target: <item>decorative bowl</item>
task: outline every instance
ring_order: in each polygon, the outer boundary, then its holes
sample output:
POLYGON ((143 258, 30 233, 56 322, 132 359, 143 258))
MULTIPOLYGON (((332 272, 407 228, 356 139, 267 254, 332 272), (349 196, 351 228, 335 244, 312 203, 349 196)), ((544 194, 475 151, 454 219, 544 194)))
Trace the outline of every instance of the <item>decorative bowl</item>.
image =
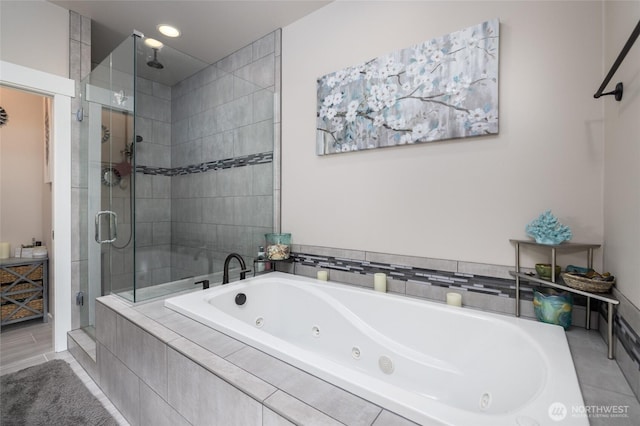
MULTIPOLYGON (((541 279, 550 280, 551 280, 551 265, 549 264, 545 264, 539 263, 535 265, 536 272, 541 279)), ((561 268, 560 266, 556 265, 555 268, 555 277, 557 278, 560 276, 561 268)))
POLYGON ((598 293, 607 293, 615 283, 615 278, 611 277, 609 280, 595 279, 588 278, 582 275, 577 274, 563 273, 562 277, 566 285, 572 288, 584 291, 598 293))

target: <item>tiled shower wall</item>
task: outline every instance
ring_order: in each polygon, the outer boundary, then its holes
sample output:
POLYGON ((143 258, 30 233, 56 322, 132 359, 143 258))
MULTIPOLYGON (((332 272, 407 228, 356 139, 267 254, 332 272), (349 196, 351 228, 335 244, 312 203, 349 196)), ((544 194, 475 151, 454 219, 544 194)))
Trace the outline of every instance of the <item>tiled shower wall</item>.
POLYGON ((274 196, 273 169, 274 134, 278 134, 276 116, 279 85, 280 31, 271 33, 170 88, 138 78, 138 121, 136 133, 144 138, 137 146, 136 203, 136 275, 139 288, 187 277, 221 271, 224 258, 231 252, 239 252, 249 263, 256 254, 258 246, 264 244, 264 234, 273 230, 274 196))
MULTIPOLYGON (((81 289, 81 283, 86 283, 87 277, 87 252, 85 243, 87 239, 87 170, 86 161, 80 161, 86 158, 86 144, 81 143, 80 127, 81 123, 76 120, 75 112, 81 107, 81 99, 76 95, 71 104, 71 182, 71 225, 72 229, 71 238, 71 293, 73 297, 81 289)), ((91 72, 91 20, 70 10, 69 20, 70 24, 69 38, 69 78, 75 80, 75 93, 81 93, 80 82, 91 72)), ((73 329, 79 328, 81 322, 81 311, 78 306, 72 305, 71 319, 73 329)), ((88 323, 88 316, 82 319, 84 323, 88 323)), ((88 315, 87 309, 82 314, 88 315)))
MULTIPOLYGON (((160 174, 153 175, 137 172, 135 178, 135 210, 136 284, 138 288, 170 281, 171 277, 170 261, 171 257, 171 177, 160 174)), ((136 135, 141 136, 143 140, 135 145, 137 166, 139 171, 141 166, 153 169, 169 169, 171 165, 171 129, 172 89, 168 86, 139 77, 136 81, 137 104, 136 109, 136 135)), ((124 278, 131 277, 132 265, 127 265, 124 278)), ((133 259, 130 255, 124 259, 133 259)))
POLYGON ((231 252, 238 252, 249 261, 256 255, 257 247, 264 244, 264 234, 273 228, 273 163, 268 161, 274 149, 274 94, 279 88, 279 73, 275 67, 280 61, 280 31, 271 33, 176 85, 172 89, 172 168, 176 174, 171 178, 172 194, 172 246, 171 259, 172 279, 220 271, 225 257, 231 252), (209 169, 207 163, 227 160, 234 167, 209 169), (246 163, 242 159, 255 154, 262 154, 262 161, 246 163))

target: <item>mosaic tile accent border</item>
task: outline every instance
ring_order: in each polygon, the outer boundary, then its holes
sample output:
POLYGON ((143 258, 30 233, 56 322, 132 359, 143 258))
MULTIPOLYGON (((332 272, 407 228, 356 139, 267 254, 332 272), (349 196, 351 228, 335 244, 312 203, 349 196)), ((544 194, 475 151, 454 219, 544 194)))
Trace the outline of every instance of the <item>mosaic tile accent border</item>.
MULTIPOLYGON (((337 257, 316 255, 303 253, 290 253, 295 262, 306 266, 317 267, 354 273, 354 274, 369 275, 380 272, 385 273, 392 279, 404 281, 415 281, 441 287, 515 299, 515 280, 511 279, 497 278, 457 272, 440 271, 409 266, 350 259, 337 257)), ((520 294, 521 300, 533 300, 533 290, 539 287, 520 282, 520 294)), ((574 305, 586 306, 586 298, 574 294, 574 305)))
POLYGON ((252 165, 269 163, 273 162, 273 151, 261 153, 207 162, 181 167, 169 168, 146 166, 136 166, 136 173, 140 173, 150 175, 175 176, 180 175, 185 175, 210 171, 248 166, 252 165))
MULTIPOLYGON (((636 367, 640 370, 640 336, 622 316, 616 311, 614 315, 614 337, 618 338, 621 344, 630 357, 634 362, 636 367)), ((603 318, 607 318, 607 313, 608 305, 602 302, 598 310, 600 314, 603 318)))
POLYGON ((616 313, 614 317, 614 333, 618 338, 625 349, 638 367, 640 370, 640 336, 631 327, 624 318, 616 313))

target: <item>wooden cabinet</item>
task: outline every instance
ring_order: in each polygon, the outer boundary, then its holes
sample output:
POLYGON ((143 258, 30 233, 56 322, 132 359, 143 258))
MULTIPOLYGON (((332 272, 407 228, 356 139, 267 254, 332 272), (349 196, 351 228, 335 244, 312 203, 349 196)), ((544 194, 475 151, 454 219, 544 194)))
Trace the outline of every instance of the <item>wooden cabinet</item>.
POLYGON ((0 326, 36 318, 43 318, 44 323, 48 321, 48 258, 33 259, 21 258, 0 259, 0 326))

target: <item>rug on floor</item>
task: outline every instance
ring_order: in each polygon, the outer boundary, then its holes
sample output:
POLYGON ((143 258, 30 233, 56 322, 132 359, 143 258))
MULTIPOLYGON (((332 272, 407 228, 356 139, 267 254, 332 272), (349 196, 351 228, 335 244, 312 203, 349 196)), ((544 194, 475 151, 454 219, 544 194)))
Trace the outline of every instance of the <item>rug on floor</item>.
POLYGON ((84 426, 88 425, 105 426, 114 426, 118 424, 93 394, 89 390, 72 370, 68 363, 62 360, 54 360, 13 373, 0 376, 0 426, 34 426, 47 425, 84 426))

